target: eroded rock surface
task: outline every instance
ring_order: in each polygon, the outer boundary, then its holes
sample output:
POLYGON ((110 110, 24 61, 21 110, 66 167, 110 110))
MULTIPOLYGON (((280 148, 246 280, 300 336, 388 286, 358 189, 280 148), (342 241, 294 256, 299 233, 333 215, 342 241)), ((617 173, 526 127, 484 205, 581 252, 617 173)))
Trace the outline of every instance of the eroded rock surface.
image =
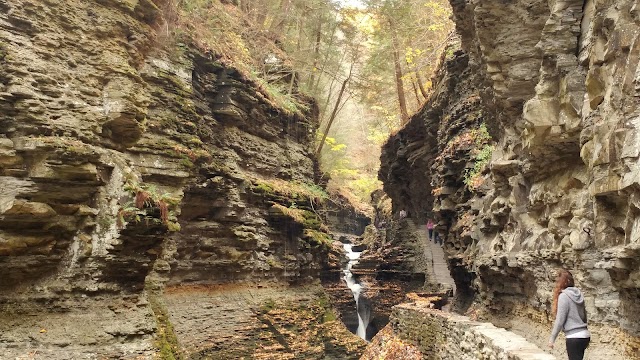
POLYGON ((198 50, 186 40, 182 43, 161 43, 156 31, 162 20, 164 1, 63 1, 13 0, 0 2, 0 292, 0 353, 9 358, 37 356, 54 359, 151 357, 159 350, 174 351, 176 346, 160 336, 172 328, 167 321, 181 314, 164 314, 164 286, 257 282, 291 284, 311 282, 326 267, 331 241, 311 203, 319 204, 314 181, 317 167, 311 148, 318 112, 310 101, 306 109, 294 113, 278 107, 257 85, 211 53, 198 50))
MULTIPOLYGON (((420 113, 384 146, 380 176, 397 209, 407 209, 413 216, 425 221, 429 217, 437 219, 437 231, 446 237, 445 248, 460 296, 459 305, 466 308, 473 299, 483 315, 500 325, 517 328, 520 323, 538 324, 536 330, 520 328, 523 336, 549 331, 552 287, 558 267, 571 268, 579 285, 586 293, 589 316, 594 332, 592 355, 621 359, 637 358, 639 353, 640 244, 638 240, 637 165, 640 148, 637 143, 639 34, 640 28, 637 5, 635 1, 487 1, 451 0, 462 49, 446 59, 438 75, 434 95, 420 113)), ((532 340, 544 347, 544 336, 532 340)))

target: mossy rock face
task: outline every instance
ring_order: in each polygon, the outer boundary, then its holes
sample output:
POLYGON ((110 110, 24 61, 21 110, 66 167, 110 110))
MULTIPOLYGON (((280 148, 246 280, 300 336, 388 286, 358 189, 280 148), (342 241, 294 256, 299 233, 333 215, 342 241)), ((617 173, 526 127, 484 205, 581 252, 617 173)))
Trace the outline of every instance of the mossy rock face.
POLYGON ((184 358, 180 352, 179 344, 172 324, 169 318, 168 311, 158 298, 153 296, 148 300, 156 319, 157 329, 155 341, 155 345, 158 350, 157 357, 162 360, 182 360, 184 358))
POLYGON ((326 233, 320 231, 309 229, 305 229, 303 239, 309 244, 313 247, 318 247, 329 250, 332 240, 330 236, 326 233))
POLYGON ((306 209, 303 213, 304 219, 305 219, 303 224, 305 228, 311 229, 318 230, 321 228, 322 222, 318 215, 315 213, 311 211, 306 211, 306 209))
POLYGON ((260 194, 271 195, 275 195, 275 191, 272 187, 265 183, 260 183, 253 186, 252 189, 255 193, 260 194))

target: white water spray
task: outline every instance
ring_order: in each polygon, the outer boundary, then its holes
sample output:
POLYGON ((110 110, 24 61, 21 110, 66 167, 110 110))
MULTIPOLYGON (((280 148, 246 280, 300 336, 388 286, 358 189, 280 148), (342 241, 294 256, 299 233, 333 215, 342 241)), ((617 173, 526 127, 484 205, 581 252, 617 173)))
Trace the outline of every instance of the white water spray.
POLYGON ((352 244, 343 244, 347 257, 349 260, 343 272, 344 274, 344 279, 348 287, 352 291, 356 304, 356 310, 358 317, 358 321, 359 323, 356 334, 360 337, 366 340, 366 331, 369 320, 369 312, 360 310, 365 310, 363 305, 361 307, 359 303, 362 286, 356 282, 352 273, 351 272, 352 266, 356 264, 362 252, 352 252, 352 244))

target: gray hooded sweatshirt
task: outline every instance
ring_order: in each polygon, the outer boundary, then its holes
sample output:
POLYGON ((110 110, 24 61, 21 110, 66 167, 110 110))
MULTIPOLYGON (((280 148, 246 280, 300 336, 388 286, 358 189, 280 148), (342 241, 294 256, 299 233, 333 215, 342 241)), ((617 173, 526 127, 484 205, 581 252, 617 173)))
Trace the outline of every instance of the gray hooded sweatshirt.
POLYGON ((585 307, 584 298, 580 290, 575 287, 568 287, 561 292, 558 298, 558 304, 557 313, 550 339, 550 343, 554 343, 561 329, 568 336, 582 331, 587 330, 587 319, 585 307))

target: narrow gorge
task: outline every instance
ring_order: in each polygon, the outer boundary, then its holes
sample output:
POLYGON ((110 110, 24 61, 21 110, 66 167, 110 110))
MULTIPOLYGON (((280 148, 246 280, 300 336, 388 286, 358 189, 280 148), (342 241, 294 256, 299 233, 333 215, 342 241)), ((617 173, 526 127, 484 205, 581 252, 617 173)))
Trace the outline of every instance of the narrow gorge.
MULTIPOLYGON (((431 58, 438 60, 427 92, 416 71, 413 89, 417 99, 421 89, 426 100, 399 130, 386 134, 377 175, 383 186, 371 194, 365 210, 332 186, 319 154, 348 81, 362 81, 350 70, 327 87, 339 92, 334 110, 326 106, 335 98, 305 95, 301 74, 284 48, 291 45, 302 53, 318 54, 324 24, 319 21, 309 49, 278 37, 283 22, 266 11, 288 12, 297 4, 305 9, 294 28, 301 38, 303 20, 318 11, 317 2, 285 0, 262 12, 251 12, 253 3, 240 0, 0 0, 0 359, 561 359, 567 356, 563 346, 547 349, 556 270, 570 268, 584 293, 592 339, 586 359, 640 360, 640 7, 633 0, 449 0, 455 29, 431 58), (200 23, 199 5, 216 23, 200 23), (436 239, 429 237, 425 224, 434 219, 436 239), (270 30, 259 30, 256 18, 270 30)), ((364 6, 378 6, 377 1, 333 2, 361 4, 334 15, 371 28, 364 6)), ((342 22, 335 41, 369 44, 342 22)), ((305 80, 319 88, 320 56, 316 57, 305 80)), ((366 50, 336 52, 331 56, 363 56, 366 50)), ((368 91, 367 85, 346 95, 368 91)), ((406 68, 414 53, 406 53, 406 68)))

